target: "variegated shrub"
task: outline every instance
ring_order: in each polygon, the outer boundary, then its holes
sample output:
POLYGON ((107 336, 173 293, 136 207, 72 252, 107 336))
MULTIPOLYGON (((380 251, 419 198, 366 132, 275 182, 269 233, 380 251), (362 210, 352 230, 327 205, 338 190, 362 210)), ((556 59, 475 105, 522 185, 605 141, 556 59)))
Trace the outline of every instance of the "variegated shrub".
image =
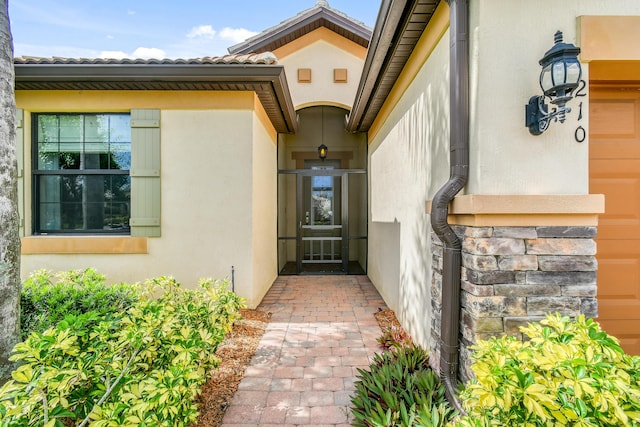
POLYGON ((23 363, 13 374, 13 379, 0 388, 0 426, 7 426, 121 426, 186 426, 197 418, 197 407, 195 400, 210 370, 216 366, 215 350, 239 315, 243 301, 227 289, 226 283, 204 281, 200 291, 183 290, 173 278, 163 277, 145 282, 146 293, 129 310, 106 320, 94 312, 66 318, 55 327, 40 333, 32 333, 26 341, 16 346, 13 358, 23 363))
POLYGON ((559 315, 548 315, 545 319, 522 328, 522 332, 530 339, 522 342, 510 337, 496 338, 480 342, 475 347, 474 362, 472 366, 476 379, 467 384, 460 396, 469 416, 458 421, 456 425, 481 427, 488 426, 512 426, 535 427, 542 426, 605 427, 640 426, 640 357, 627 355, 621 348, 617 339, 606 334, 594 320, 580 317, 574 321, 559 315))

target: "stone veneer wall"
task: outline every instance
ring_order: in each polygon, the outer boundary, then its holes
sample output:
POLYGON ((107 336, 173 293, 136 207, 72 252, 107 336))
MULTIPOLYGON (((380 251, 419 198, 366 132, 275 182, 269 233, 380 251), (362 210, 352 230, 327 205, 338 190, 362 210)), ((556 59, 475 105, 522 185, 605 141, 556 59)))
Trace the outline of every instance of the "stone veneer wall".
MULTIPOLYGON (((469 347, 481 339, 507 334, 523 339, 518 327, 531 321, 540 320, 545 314, 558 312, 573 317, 581 313, 590 318, 597 316, 596 283, 597 266, 595 237, 597 227, 488 227, 454 226, 454 230, 462 241, 461 296, 461 324, 460 378, 465 381, 472 377, 469 347)), ((442 269, 443 242, 432 232, 433 265, 432 294, 433 312, 431 350, 433 367, 439 370, 442 269)))

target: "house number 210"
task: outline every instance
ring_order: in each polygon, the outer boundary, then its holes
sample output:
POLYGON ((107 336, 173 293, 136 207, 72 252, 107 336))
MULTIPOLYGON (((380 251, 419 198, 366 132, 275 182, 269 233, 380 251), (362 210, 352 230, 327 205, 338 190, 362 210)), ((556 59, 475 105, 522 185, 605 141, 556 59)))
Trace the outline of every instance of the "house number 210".
MULTIPOLYGON (((580 143, 584 142, 586 138, 586 130, 581 125, 576 128, 574 136, 576 141, 580 143)), ((576 92, 575 97, 583 97, 587 95, 584 93, 586 86, 586 81, 581 79, 579 88, 576 92)), ((584 103, 580 102, 579 107, 578 121, 582 120, 582 107, 584 103)))

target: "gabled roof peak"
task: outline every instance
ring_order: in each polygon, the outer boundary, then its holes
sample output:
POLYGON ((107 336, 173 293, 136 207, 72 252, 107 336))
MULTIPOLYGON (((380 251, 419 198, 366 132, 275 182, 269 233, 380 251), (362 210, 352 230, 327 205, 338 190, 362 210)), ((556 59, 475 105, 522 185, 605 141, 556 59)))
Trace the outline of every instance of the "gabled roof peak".
POLYGON ((286 44, 320 27, 324 27, 362 46, 367 47, 373 31, 361 21, 352 18, 340 11, 329 6, 328 0, 316 0, 315 5, 280 23, 242 42, 228 48, 231 54, 273 51, 286 44))

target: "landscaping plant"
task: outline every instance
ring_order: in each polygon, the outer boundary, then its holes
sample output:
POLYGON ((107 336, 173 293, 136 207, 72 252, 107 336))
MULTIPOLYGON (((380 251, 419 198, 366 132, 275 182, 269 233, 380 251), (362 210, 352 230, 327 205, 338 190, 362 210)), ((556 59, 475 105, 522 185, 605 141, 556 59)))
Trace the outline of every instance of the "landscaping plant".
POLYGON ((352 406, 351 410, 355 418, 352 425, 364 427, 405 426, 420 426, 433 427, 444 426, 453 415, 453 411, 446 401, 444 388, 435 372, 428 365, 428 351, 414 344, 407 346, 394 346, 393 349, 375 355, 368 371, 359 368, 355 384, 356 388, 351 400, 352 406))
POLYGON ((13 374, 13 379, 0 388, 0 426, 95 426, 185 426, 197 419, 197 407, 195 400, 211 369, 216 366, 215 350, 239 315, 244 301, 227 289, 227 282, 202 281, 202 290, 183 290, 175 280, 169 277, 161 277, 144 282, 140 298, 125 312, 113 313, 105 317, 93 311, 84 314, 68 316, 55 327, 30 334, 26 341, 16 346, 12 358, 23 363, 13 374))
POLYGON ((475 347, 472 366, 476 379, 467 384, 460 396, 468 415, 454 424, 460 426, 525 426, 529 427, 546 426, 597 427, 640 426, 640 357, 626 355, 616 339, 603 332, 596 321, 579 316, 575 321, 559 315, 548 315, 545 319, 522 328, 522 332, 530 339, 522 342, 512 337, 502 337, 479 342, 475 347))
POLYGON ((31 332, 43 332, 48 328, 53 327, 67 315, 78 315, 89 312, 94 312, 100 317, 108 317, 127 310, 139 299, 139 292, 134 285, 122 284, 107 285, 105 276, 98 273, 91 267, 84 270, 74 270, 55 273, 45 270, 40 270, 33 273, 22 283, 21 298, 21 327, 22 339, 26 340, 31 332))
POLYGON ((376 340, 382 349, 386 350, 390 350, 398 346, 408 346, 412 345, 412 341, 409 335, 405 332, 403 328, 393 325, 383 329, 383 334, 376 340))

